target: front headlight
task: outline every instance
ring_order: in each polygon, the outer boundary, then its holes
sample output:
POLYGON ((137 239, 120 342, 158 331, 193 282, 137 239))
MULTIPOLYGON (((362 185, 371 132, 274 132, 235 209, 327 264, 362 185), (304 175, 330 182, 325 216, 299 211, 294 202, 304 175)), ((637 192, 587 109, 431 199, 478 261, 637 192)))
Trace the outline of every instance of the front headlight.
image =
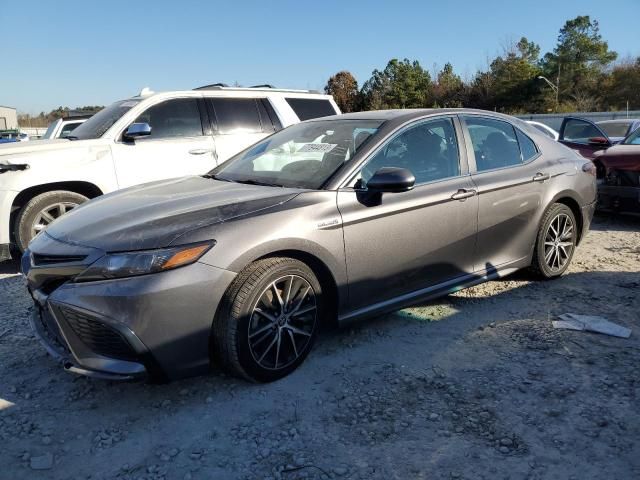
POLYGON ((142 275, 169 270, 194 263, 216 244, 214 240, 206 243, 193 244, 154 250, 108 254, 102 257, 75 278, 75 282, 93 281, 142 275))

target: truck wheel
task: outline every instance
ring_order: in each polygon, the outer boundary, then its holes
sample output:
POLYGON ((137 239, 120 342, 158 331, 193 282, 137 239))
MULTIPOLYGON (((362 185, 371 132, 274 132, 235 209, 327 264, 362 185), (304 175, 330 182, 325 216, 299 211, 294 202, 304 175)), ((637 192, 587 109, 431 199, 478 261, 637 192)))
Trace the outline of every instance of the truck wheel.
POLYGON ((22 207, 16 219, 14 232, 17 245, 20 251, 24 252, 31 240, 57 218, 63 215, 67 212, 88 200, 88 198, 78 193, 67 191, 50 191, 38 195, 33 198, 22 207))

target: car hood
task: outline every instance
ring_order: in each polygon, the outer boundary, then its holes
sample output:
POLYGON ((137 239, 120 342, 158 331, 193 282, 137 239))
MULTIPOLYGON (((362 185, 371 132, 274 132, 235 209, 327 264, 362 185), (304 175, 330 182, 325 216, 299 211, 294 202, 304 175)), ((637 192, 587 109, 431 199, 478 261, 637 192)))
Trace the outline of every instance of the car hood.
POLYGON ((179 236, 189 231, 249 214, 284 203, 299 194, 301 190, 276 187, 250 185, 219 181, 197 176, 160 181, 130 188, 97 198, 73 210, 50 225, 46 231, 48 235, 62 242, 100 249, 109 252, 160 248, 168 246, 179 236))
POLYGON ((640 171, 640 145, 616 145, 603 151, 597 152, 594 158, 601 162, 606 168, 611 169, 634 171, 640 171))

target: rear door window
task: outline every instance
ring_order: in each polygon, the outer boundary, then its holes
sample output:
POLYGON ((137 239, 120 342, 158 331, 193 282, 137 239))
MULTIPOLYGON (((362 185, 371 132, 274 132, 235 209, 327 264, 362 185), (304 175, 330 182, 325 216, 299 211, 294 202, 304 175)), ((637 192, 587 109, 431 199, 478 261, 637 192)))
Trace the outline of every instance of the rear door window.
POLYGON ((509 123, 494 119, 478 117, 465 117, 464 120, 470 136, 475 156, 477 172, 479 172, 521 164, 522 158, 518 141, 514 127, 509 123))
POLYGON ((527 162, 536 156, 538 152, 537 148, 534 142, 520 130, 516 129, 517 138, 520 148, 522 159, 523 162, 527 162))
POLYGON ((285 98, 285 99, 301 121, 328 116, 337 114, 337 113, 329 100, 319 99, 293 98, 285 98))
POLYGON ((217 133, 222 134, 255 133, 262 133, 262 125, 256 100, 252 98, 209 98, 215 113, 217 128, 217 133))

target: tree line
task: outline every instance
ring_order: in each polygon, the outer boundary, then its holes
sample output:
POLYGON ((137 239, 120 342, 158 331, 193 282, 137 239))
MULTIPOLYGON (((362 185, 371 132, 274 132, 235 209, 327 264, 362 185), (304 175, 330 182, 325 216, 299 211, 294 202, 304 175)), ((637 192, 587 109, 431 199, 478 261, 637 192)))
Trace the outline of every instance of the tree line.
POLYGON ((54 109, 47 113, 41 111, 38 115, 22 114, 18 114, 18 124, 22 127, 47 127, 52 122, 60 118, 62 118, 77 115, 93 114, 104 108, 104 106, 85 106, 73 108, 59 106, 58 108, 54 109))
POLYGON ((325 87, 325 92, 332 95, 343 112, 399 108, 468 107, 493 110, 509 114, 589 111, 610 111, 640 108, 640 57, 619 60, 617 52, 609 49, 608 44, 600 34, 598 22, 587 16, 579 16, 566 22, 560 30, 555 48, 541 56, 540 46, 524 37, 503 47, 503 51, 487 63, 487 68, 477 71, 470 79, 462 79, 448 62, 443 68, 430 73, 417 60, 403 59, 391 59, 383 70, 374 70, 370 78, 359 87, 356 79, 349 71, 341 71, 332 76, 325 87))

